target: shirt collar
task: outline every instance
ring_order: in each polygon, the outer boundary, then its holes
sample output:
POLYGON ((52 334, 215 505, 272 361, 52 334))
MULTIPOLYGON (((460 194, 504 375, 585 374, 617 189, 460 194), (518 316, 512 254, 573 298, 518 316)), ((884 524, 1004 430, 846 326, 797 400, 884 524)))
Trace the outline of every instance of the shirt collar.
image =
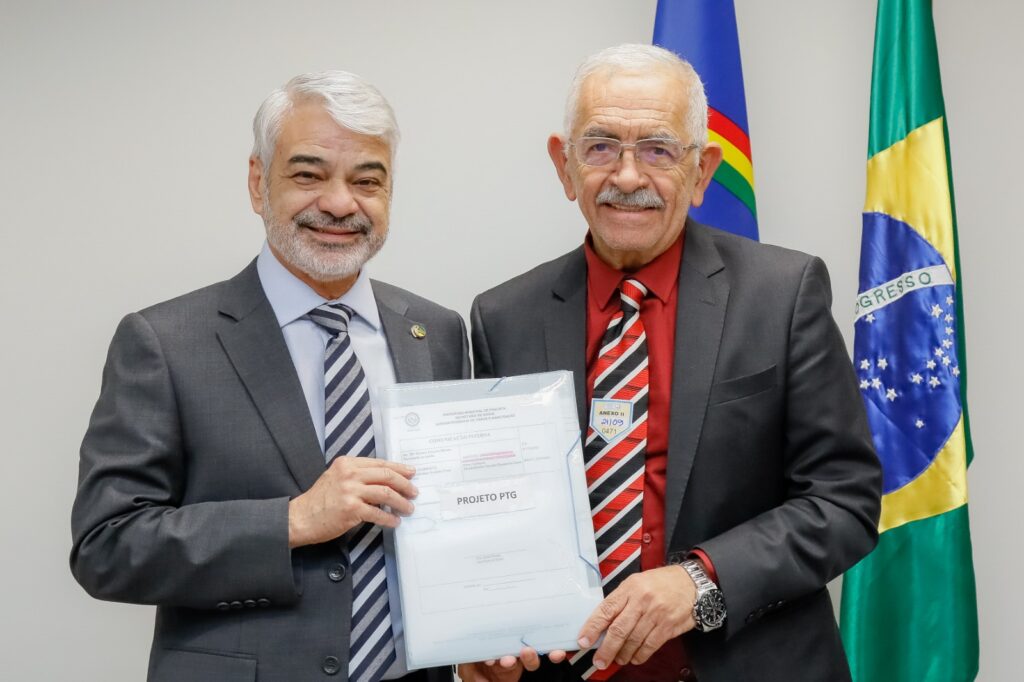
POLYGON ((368 274, 362 268, 352 287, 339 298, 329 301, 318 294, 283 266, 270 250, 266 241, 257 259, 257 269, 261 284, 280 326, 283 327, 303 317, 311 310, 325 303, 341 302, 353 309, 357 317, 372 327, 376 332, 380 327, 380 319, 368 274))
POLYGON ((667 303, 673 288, 677 286, 683 248, 683 235, 682 232, 675 242, 664 252, 635 272, 625 272, 615 269, 603 261, 593 248, 592 239, 588 233, 584 246, 588 269, 588 294, 598 305, 600 309, 605 309, 612 301, 622 281, 626 279, 637 279, 656 297, 663 303, 667 303))

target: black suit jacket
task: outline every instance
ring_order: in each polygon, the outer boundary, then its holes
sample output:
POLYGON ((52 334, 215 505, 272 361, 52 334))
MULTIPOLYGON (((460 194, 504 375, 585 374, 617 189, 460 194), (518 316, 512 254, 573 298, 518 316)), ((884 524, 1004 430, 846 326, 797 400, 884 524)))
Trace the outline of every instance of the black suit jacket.
MULTIPOLYGON (((709 634, 691 633, 684 639, 700 682, 846 680, 849 673, 825 585, 867 553, 876 544, 881 476, 852 367, 841 335, 830 313, 831 290, 825 265, 817 258, 737 237, 688 220, 679 283, 665 505, 666 562, 680 561, 694 546, 702 548, 714 563, 729 615, 723 629, 709 634)), ((581 428, 586 428, 586 263, 582 247, 478 296, 472 308, 472 332, 476 374, 485 377, 564 369, 574 372, 581 428)), ((556 680, 565 671, 546 666, 544 675, 556 680)))
MULTIPOLYGON (((325 469, 325 463, 289 351, 253 263, 235 278, 125 317, 111 342, 100 395, 82 445, 79 487, 72 514, 73 546, 70 565, 77 580, 96 598, 158 606, 149 673, 150 680, 294 682, 325 679, 324 667, 346 670, 352 589, 345 545, 340 541, 288 550, 287 502, 309 488, 325 469)), ((465 327, 459 315, 396 287, 373 281, 373 289, 399 382, 467 378, 469 369, 465 327), (429 331, 425 339, 413 338, 409 328, 419 322, 429 331)), ((432 680, 451 679, 450 671, 430 671, 432 680)))

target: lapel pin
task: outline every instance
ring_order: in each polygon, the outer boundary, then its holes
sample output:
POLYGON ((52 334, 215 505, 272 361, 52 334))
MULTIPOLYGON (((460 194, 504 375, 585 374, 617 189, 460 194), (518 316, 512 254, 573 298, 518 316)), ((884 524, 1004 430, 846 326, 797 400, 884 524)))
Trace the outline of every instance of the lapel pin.
POLYGON ((410 329, 410 333, 412 337, 419 340, 425 338, 427 334, 426 328, 420 324, 414 324, 410 329))

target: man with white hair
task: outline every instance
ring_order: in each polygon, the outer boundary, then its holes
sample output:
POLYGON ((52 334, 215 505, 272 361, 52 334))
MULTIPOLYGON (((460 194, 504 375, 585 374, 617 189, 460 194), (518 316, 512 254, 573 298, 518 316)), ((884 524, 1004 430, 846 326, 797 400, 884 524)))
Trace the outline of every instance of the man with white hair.
MULTIPOLYGON (((723 151, 707 138, 707 104, 699 77, 686 62, 658 47, 625 44, 593 55, 579 68, 569 96, 564 135, 551 135, 547 147, 567 199, 578 202, 589 229, 583 246, 478 296, 471 311, 476 376, 489 377, 562 369, 574 371, 590 499, 605 599, 579 632, 579 654, 554 653, 535 676, 550 680, 695 680, 716 682, 850 679, 825 584, 866 554, 876 542, 881 478, 858 389, 842 337, 830 314, 831 290, 825 265, 815 257, 761 244, 698 224, 686 216, 690 206, 700 206, 723 151)), ((513 679, 536 663, 533 651, 520 659, 462 667, 466 681, 513 679)))
POLYGON ((372 85, 349 73, 336 71, 298 76, 268 97, 256 114, 248 183, 253 209, 263 218, 268 239, 260 255, 234 278, 124 317, 111 343, 100 395, 81 448, 79 487, 72 514, 72 570, 77 580, 96 598, 158 606, 149 669, 149 680, 297 682, 339 675, 350 680, 451 680, 449 670, 406 671, 400 614, 389 607, 389 592, 397 589, 388 533, 412 509, 414 469, 376 458, 370 389, 398 382, 466 378, 469 372, 466 331, 461 316, 404 290, 368 278, 364 265, 381 247, 387 237, 398 130, 390 105, 372 85))

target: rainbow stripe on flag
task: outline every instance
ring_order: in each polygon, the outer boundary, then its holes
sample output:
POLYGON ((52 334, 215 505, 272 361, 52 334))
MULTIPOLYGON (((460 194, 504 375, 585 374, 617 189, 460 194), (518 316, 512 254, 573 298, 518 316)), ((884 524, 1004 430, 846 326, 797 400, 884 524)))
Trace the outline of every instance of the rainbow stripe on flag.
POLYGON ((703 80, 709 100, 709 140, 721 145, 724 152, 723 159, 705 195, 704 204, 689 211, 696 220, 757 240, 758 236, 753 168, 734 4, 732 0, 659 0, 656 13, 653 43, 673 51, 691 63, 703 80))
POLYGON ((967 504, 967 466, 972 456, 966 404, 966 365, 960 268, 947 130, 930 0, 879 0, 876 26, 865 206, 855 327, 854 361, 883 472, 883 496, 878 547, 844 576, 841 616, 842 633, 854 680, 865 682, 948 682, 974 680, 978 669, 978 621, 967 504))

